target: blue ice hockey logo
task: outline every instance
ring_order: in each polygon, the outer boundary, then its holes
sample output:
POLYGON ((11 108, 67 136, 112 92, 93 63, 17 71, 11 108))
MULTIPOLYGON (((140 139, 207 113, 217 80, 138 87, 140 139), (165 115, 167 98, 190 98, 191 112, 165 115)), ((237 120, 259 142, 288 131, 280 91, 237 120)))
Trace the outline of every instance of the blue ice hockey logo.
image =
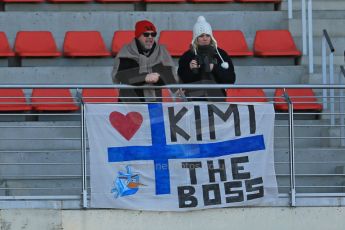
POLYGON ((114 198, 115 198, 132 195, 136 193, 139 189, 139 186, 143 186, 145 185, 139 182, 140 177, 139 173, 132 172, 131 167, 132 166, 127 165, 126 168, 127 172, 126 173, 121 171, 119 171, 117 176, 114 181, 114 186, 111 191, 111 193, 114 193, 114 198))

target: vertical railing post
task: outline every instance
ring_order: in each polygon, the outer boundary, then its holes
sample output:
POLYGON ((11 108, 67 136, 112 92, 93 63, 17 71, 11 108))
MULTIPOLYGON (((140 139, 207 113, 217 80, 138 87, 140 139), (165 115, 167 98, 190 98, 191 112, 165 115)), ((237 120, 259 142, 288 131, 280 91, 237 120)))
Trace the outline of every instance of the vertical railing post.
MULTIPOLYGON (((340 89, 340 91, 339 96, 340 96, 339 100, 340 120, 340 130, 341 146, 345 146, 345 126, 344 128, 345 122, 345 107, 344 102, 345 104, 344 95, 344 91, 345 89, 340 89)), ((345 84, 345 70, 343 66, 339 67, 341 68, 339 76, 339 83, 341 84, 345 84)))
MULTIPOLYGON (((324 34, 323 33, 322 40, 322 81, 323 85, 326 85, 327 83, 327 69, 326 50, 326 38, 324 34)), ((323 108, 326 109, 327 109, 328 105, 327 90, 328 89, 324 89, 322 90, 323 94, 323 108)))
MULTIPOLYGON (((334 89, 330 89, 330 105, 331 119, 330 123, 332 127, 333 126, 335 125, 335 91, 334 89)), ((330 80, 330 84, 333 85, 334 83, 334 54, 332 51, 329 56, 329 62, 330 80)))
POLYGON ((293 104, 285 89, 284 90, 284 96, 285 100, 288 104, 289 122, 289 154, 290 184, 290 205, 294 207, 295 205, 296 207, 296 198, 295 177, 295 153, 294 148, 295 150, 294 143, 294 119, 293 104))
POLYGON ((291 19, 293 18, 293 11, 292 0, 288 0, 288 18, 291 19))
POLYGON ((314 73, 314 63, 313 46, 313 27, 312 10, 312 0, 308 0, 308 30, 309 48, 309 73, 314 73))
POLYGON ((87 165, 86 160, 87 162, 86 155, 86 146, 85 123, 86 125, 85 118, 85 105, 81 100, 81 145, 82 153, 81 151, 82 165, 82 204, 83 208, 87 208, 88 207, 88 203, 87 196, 88 196, 87 191, 87 165))
POLYGON ((302 25, 302 43, 303 55, 306 55, 307 53, 307 28, 306 11, 306 4, 305 0, 302 0, 301 3, 302 4, 301 7, 302 21, 301 19, 302 25))
POLYGON ((341 142, 341 146, 345 146, 345 126, 344 128, 345 122, 345 118, 344 114, 345 110, 344 105, 345 102, 344 97, 344 89, 341 89, 340 92, 340 98, 339 103, 340 109, 339 107, 340 113, 340 132, 341 142))
MULTIPOLYGON (((323 32, 322 41, 322 81, 324 85, 330 84, 333 85, 335 81, 334 78, 334 54, 335 50, 333 46, 332 42, 327 32, 324 28, 323 32), (327 50, 326 45, 327 43, 330 51, 329 58, 329 78, 328 80, 327 69, 327 50)), ((329 100, 330 106, 330 125, 333 126, 335 125, 335 89, 323 89, 323 103, 324 109, 328 109, 328 102, 329 100), (329 93, 329 97, 330 99, 328 100, 328 91, 329 93)))

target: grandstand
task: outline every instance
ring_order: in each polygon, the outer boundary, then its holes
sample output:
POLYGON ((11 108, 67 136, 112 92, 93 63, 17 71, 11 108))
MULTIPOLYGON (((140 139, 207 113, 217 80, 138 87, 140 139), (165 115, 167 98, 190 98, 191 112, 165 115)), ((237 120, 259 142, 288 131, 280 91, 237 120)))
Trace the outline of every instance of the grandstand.
MULTIPOLYGON (((292 1, 293 18, 289 18, 289 0, 0 0, 0 135, 0 229, 112 229, 116 228, 137 229, 209 229, 239 228, 244 229, 344 229, 345 223, 345 109, 344 105, 345 73, 341 68, 344 64, 345 35, 343 29, 345 14, 345 2, 341 0, 313 0, 313 44, 312 60, 303 44, 301 0, 292 1), (227 87, 227 102, 255 102, 273 104, 275 109, 274 144, 275 169, 278 184, 279 198, 271 206, 223 208, 186 212, 151 212, 116 209, 95 209, 90 206, 90 180, 89 144, 86 133, 84 113, 85 103, 118 103, 119 90, 113 88, 111 74, 114 58, 121 47, 132 39, 135 22, 144 18, 154 22, 158 30, 158 43, 164 44, 172 55, 177 68, 178 59, 189 46, 192 36, 192 28, 199 14, 205 16, 210 23, 219 46, 230 54, 234 63, 236 75, 236 85, 227 87), (322 44, 325 44, 326 56, 322 57, 322 44), (309 69, 313 59, 313 71, 309 69)), ((176 101, 167 90, 163 89, 164 102, 176 101)))

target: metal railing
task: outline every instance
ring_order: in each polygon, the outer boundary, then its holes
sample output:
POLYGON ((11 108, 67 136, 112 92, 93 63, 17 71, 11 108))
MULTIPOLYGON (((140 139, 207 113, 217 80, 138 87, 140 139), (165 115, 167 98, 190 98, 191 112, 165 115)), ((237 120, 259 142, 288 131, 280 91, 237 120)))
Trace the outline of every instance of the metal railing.
MULTIPOLYGON (((62 204, 62 208, 88 208, 90 190, 89 181, 88 142, 86 132, 85 113, 85 106, 79 93, 75 99, 80 107, 80 111, 72 113, 50 113, 36 112, 14 113, 1 113, 0 129, 2 134, 0 138, 0 162, 2 170, 0 176, 0 200, 8 203, 0 203, 0 206, 13 207, 13 202, 20 202, 25 206, 30 200, 42 202, 41 206, 50 206, 52 200, 62 204), (17 121, 13 120, 15 116, 27 118, 17 121), (7 116, 12 122, 5 122, 7 116)), ((280 103, 288 104, 288 111, 276 112, 275 162, 280 200, 276 205, 289 205, 293 206, 310 205, 343 205, 345 201, 345 162, 343 145, 345 138, 344 110, 340 108, 332 114, 327 111, 309 111, 297 110, 301 104, 316 103, 321 104, 323 96, 317 95, 318 102, 302 101, 297 97, 289 96, 288 89, 294 89, 313 88, 316 92, 325 88, 335 90, 335 97, 341 105, 344 97, 345 84, 329 85, 205 85, 204 87, 216 89, 222 88, 235 89, 245 88, 252 89, 266 89, 268 103, 280 103), (334 126, 330 126, 327 118, 331 114, 337 118, 334 126), (272 91, 279 88, 284 90, 284 94, 274 96, 272 91), (281 103, 276 99, 284 99, 281 103)), ((200 88, 200 85, 176 85, 151 87, 147 86, 138 87, 121 85, 15 85, 0 86, 0 88, 64 88, 81 90, 85 88, 118 88, 122 89, 135 88, 154 88, 159 89, 167 87, 171 89, 190 88, 200 88)))
MULTIPOLYGON (((340 90, 339 97, 340 95, 339 105, 339 109, 341 114, 340 119, 341 130, 340 133, 341 136, 345 136, 345 115, 342 113, 345 113, 345 102, 344 98, 345 94, 344 95, 344 90, 340 90)), ((345 70, 344 66, 340 66, 339 79, 339 84, 345 84, 345 70)), ((345 139, 342 139, 341 142, 341 146, 345 146, 345 139)), ((344 56, 345 58, 345 54, 344 52, 344 56)))
MULTIPOLYGON (((313 41, 313 13, 312 0, 308 0, 308 2, 306 5, 306 0, 301 0, 301 12, 302 34, 302 43, 303 55, 310 55, 308 56, 309 62, 309 73, 314 73, 314 61, 313 46, 314 48, 313 41)), ((288 18, 291 19, 293 18, 293 9, 292 0, 288 0, 288 18)))
MULTIPOLYGON (((322 45, 322 82, 324 85, 329 84, 334 84, 334 54, 335 50, 331 40, 327 32, 327 30, 323 30, 322 45), (329 50, 329 76, 327 76, 327 47, 329 50)), ((330 107, 331 113, 333 112, 334 113, 335 106, 334 101, 334 90, 330 88, 330 107)), ((323 105, 326 110, 328 107, 328 103, 327 99, 328 91, 327 89, 323 89, 323 105)), ((333 115, 331 121, 331 125, 335 125, 335 120, 333 115)))

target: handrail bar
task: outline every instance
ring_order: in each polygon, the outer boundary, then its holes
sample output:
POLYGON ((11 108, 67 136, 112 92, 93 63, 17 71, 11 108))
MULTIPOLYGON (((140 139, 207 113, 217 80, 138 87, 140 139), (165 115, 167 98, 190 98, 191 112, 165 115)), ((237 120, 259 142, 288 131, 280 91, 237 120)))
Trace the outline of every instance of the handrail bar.
POLYGON ((335 51, 333 44, 326 29, 323 29, 323 35, 324 35, 326 40, 331 52, 334 53, 335 51))
POLYGON ((345 89, 345 84, 330 84, 326 85, 320 84, 267 84, 240 84, 236 85, 228 84, 173 84, 161 86, 135 86, 120 84, 107 85, 97 84, 48 84, 50 85, 42 84, 4 84, 0 86, 0 88, 20 88, 24 89, 41 88, 67 88, 72 89, 95 88, 104 88, 131 89, 163 89, 167 88, 174 89, 198 89, 202 88, 215 89, 222 89, 226 88, 231 89, 242 89, 240 88, 255 89, 259 88, 266 89, 276 89, 281 88, 296 89, 310 88, 315 89, 345 89))

